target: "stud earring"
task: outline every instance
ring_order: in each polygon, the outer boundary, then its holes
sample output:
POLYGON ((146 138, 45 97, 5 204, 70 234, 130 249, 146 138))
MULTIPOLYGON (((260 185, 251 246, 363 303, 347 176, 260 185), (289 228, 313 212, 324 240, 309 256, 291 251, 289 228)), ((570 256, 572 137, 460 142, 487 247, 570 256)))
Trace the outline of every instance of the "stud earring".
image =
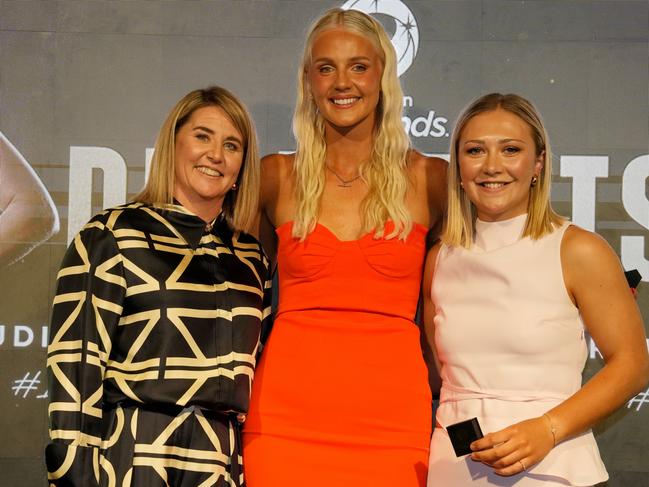
POLYGON ((534 187, 536 184, 538 180, 538 177, 537 176, 533 176, 532 180, 531 181, 531 187, 534 187))
POLYGON ((232 185, 231 189, 233 190, 237 190, 237 184, 236 182, 232 185))

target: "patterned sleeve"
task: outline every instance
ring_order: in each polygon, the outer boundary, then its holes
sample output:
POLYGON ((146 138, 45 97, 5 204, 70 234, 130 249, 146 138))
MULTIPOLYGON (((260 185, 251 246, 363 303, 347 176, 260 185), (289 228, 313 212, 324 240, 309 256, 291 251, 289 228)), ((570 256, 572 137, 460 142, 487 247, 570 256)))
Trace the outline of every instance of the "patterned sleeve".
POLYGON ((122 260, 113 233, 97 218, 86 225, 76 237, 68 249, 57 277, 57 293, 54 299, 47 360, 50 404, 48 409, 50 424, 50 442, 45 450, 49 485, 60 487, 90 487, 99 485, 100 459, 103 379, 113 336, 122 312, 122 305, 126 289, 122 260))

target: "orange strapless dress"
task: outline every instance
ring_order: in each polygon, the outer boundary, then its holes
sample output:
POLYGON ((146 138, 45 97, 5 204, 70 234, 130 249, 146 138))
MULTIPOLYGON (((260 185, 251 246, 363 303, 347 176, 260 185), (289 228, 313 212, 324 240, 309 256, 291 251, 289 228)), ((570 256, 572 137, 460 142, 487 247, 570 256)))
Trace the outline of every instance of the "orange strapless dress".
POLYGON ((407 240, 374 238, 371 233, 355 241, 341 241, 325 227, 319 224, 303 243, 292 237, 292 224, 288 223, 278 227, 280 301, 273 329, 256 371, 249 414, 244 429, 244 469, 247 487, 413 487, 425 486, 431 430, 431 395, 419 340, 420 332, 414 321, 424 258, 426 228, 416 224, 407 240))

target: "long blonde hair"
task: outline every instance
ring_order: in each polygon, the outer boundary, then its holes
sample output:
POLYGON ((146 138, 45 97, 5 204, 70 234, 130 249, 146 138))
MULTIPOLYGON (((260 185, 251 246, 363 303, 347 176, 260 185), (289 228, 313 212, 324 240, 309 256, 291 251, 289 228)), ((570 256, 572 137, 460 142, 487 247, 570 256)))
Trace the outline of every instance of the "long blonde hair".
POLYGON ((461 185, 458 155, 459 143, 462 131, 470 120, 479 114, 499 109, 509 112, 517 116, 529 126, 535 144, 536 156, 544 152, 543 167, 536 183, 531 186, 528 204, 528 215, 522 236, 528 236, 536 240, 551 232, 565 220, 551 208, 550 197, 550 189, 552 173, 552 156, 548 136, 540 115, 534 106, 527 99, 515 94, 491 93, 476 99, 459 116, 452 134, 450 150, 450 161, 448 175, 448 208, 447 219, 442 239, 445 244, 452 246, 461 246, 469 248, 473 242, 476 210, 461 185))
POLYGON ((204 89, 194 90, 183 97, 172 109, 160 130, 156 142, 148 180, 142 191, 134 197, 135 201, 156 205, 168 205, 172 203, 175 177, 175 138, 177 133, 197 109, 213 106, 221 109, 241 134, 244 152, 243 161, 237 181, 237 191, 231 190, 227 193, 223 202, 222 210, 229 224, 234 230, 249 232, 253 229, 258 209, 260 177, 259 158, 256 135, 252 120, 244 105, 230 92, 222 87, 214 86, 204 89))
POLYGON ((382 236, 385 223, 390 219, 396 225, 388 237, 406 237, 412 228, 412 220, 405 203, 405 199, 408 182, 406 169, 409 141, 401 119, 403 96, 397 75, 396 55, 391 42, 380 23, 361 11, 336 9, 329 10, 313 23, 308 34, 298 75, 298 92, 293 127, 297 148, 294 164, 296 183, 295 191, 296 213, 293 229, 293 236, 302 239, 314 229, 325 184, 325 163, 326 157, 325 124, 310 93, 307 74, 311 61, 311 52, 315 38, 324 31, 338 27, 360 35, 372 42, 381 56, 383 68, 379 101, 376 111, 376 122, 373 148, 370 160, 361 165, 360 174, 367 183, 369 190, 361 205, 362 226, 365 232, 374 231, 377 236, 382 236))

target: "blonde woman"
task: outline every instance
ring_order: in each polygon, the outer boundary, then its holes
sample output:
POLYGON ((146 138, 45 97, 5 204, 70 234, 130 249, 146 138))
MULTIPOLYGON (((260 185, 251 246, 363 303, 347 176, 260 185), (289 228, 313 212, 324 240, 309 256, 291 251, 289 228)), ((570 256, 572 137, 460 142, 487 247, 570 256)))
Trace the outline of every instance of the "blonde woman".
MULTIPOLYGON (((402 94, 396 73, 395 53, 380 23, 360 12, 333 9, 324 14, 310 28, 298 77, 299 88, 294 123, 298 151, 293 155, 271 155, 263 161, 261 202, 264 222, 276 234, 279 277, 279 306, 271 336, 263 352, 244 434, 244 454, 248 486, 416 486, 425 485, 431 422, 431 396, 419 340, 419 330, 413 321, 417 303, 428 229, 440 223, 444 209, 445 161, 425 157, 411 149, 401 121, 402 94)), ((274 239, 266 247, 274 256, 274 239)))
POLYGON ((218 86, 190 92, 175 105, 158 135, 149 181, 134 202, 96 215, 80 232, 68 250, 59 273, 48 350, 51 440, 46 450, 49 485, 89 487, 130 485, 152 487, 243 486, 240 458, 239 418, 247 411, 262 318, 264 314, 267 262, 252 232, 258 205, 259 165, 254 128, 245 107, 230 92, 218 86))
POLYGON ((442 240, 428 254, 424 283, 424 316, 429 339, 433 340, 442 387, 432 442, 428 486, 504 486, 529 487, 590 486, 608 479, 590 428, 618 408, 645 385, 649 377, 649 362, 642 319, 616 255, 601 237, 572 225, 554 212, 550 205, 551 153, 545 128, 536 109, 521 96, 495 94, 479 97, 460 115, 452 137, 449 176, 448 220, 442 240), (447 427, 476 417, 486 437, 472 442, 466 455, 456 456, 447 427), (582 387, 581 374, 588 354, 586 330, 595 341, 605 360, 604 368, 582 387))

